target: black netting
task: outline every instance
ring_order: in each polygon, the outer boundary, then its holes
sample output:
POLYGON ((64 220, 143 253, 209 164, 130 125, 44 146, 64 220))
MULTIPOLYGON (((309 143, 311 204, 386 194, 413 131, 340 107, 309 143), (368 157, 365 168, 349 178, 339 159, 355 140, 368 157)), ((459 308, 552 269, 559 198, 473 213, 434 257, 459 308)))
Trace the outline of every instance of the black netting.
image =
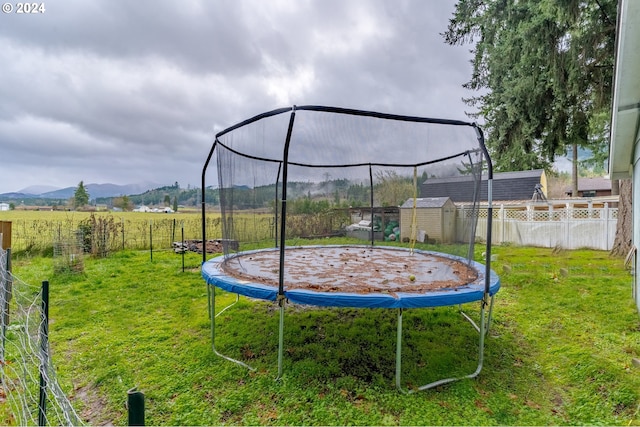
POLYGON ((203 171, 203 194, 218 195, 203 201, 203 217, 221 215, 222 236, 207 236, 204 226, 205 239, 222 239, 230 243, 223 246, 227 253, 252 247, 305 245, 308 239, 339 236, 364 244, 395 244, 436 250, 472 259, 480 198, 488 199, 485 180, 490 176, 489 163, 480 130, 472 123, 401 116, 314 106, 306 106, 278 110, 255 117, 219 133, 212 149, 212 161, 206 164, 203 171), (432 178, 449 178, 454 184, 435 190, 427 185, 432 178))

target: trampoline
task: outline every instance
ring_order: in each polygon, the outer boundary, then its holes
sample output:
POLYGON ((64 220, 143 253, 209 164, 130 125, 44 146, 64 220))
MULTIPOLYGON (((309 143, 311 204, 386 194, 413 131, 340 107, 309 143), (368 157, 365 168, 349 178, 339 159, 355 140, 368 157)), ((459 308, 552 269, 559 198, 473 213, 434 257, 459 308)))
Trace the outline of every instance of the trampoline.
MULTIPOLYGON (((365 308, 417 308, 456 305, 481 300, 484 294, 484 266, 476 262, 469 265, 464 259, 448 254, 394 247, 376 246, 331 245, 290 247, 285 250, 286 266, 284 276, 285 282, 291 284, 283 294, 292 303, 320 306, 365 308)), ((253 298, 276 301, 278 294, 279 250, 268 249, 236 253, 228 258, 222 257, 215 258, 203 264, 202 273, 207 283, 229 292, 253 298)), ((491 272, 489 295, 496 294, 500 286, 497 276, 491 272)))
MULTIPOLYGON (((284 312, 287 303, 329 307, 382 308, 397 310, 396 362, 395 383, 400 391, 407 392, 401 384, 403 310, 457 305, 462 315, 478 333, 478 361, 476 369, 468 375, 441 379, 408 391, 424 390, 464 378, 476 378, 483 366, 485 341, 491 321, 495 296, 500 288, 500 279, 491 269, 492 168, 481 130, 473 123, 316 106, 304 106, 276 110, 256 116, 218 133, 202 171, 202 235, 205 242, 211 222, 207 220, 207 194, 217 196, 220 210, 222 238, 236 241, 272 239, 273 248, 236 252, 233 245, 226 245, 224 255, 209 259, 203 250, 202 275, 207 284, 212 347, 216 355, 251 369, 246 363, 223 354, 216 349, 216 317, 231 306, 216 313, 215 288, 247 297, 277 302, 280 314, 278 337, 278 379, 283 374, 284 312), (418 168, 423 168, 422 179, 441 170, 454 171, 463 176, 470 189, 456 216, 443 219, 441 228, 449 227, 455 231, 419 243, 421 248, 431 244, 447 252, 417 248, 417 235, 436 235, 430 228, 438 217, 426 216, 417 210, 426 190, 418 185, 418 168), (328 217, 334 228, 344 229, 345 216, 336 216, 342 195, 365 193, 370 210, 368 240, 362 244, 296 245, 308 228, 317 229, 317 217, 328 217), (391 221, 393 238, 373 225, 386 220, 375 217, 374 206, 384 202, 385 180, 390 177, 403 183, 409 210, 398 214, 399 221, 391 221), (312 191, 326 191, 314 198, 320 201, 332 196, 337 207, 315 215, 287 210, 287 204, 313 205, 312 191), (396 144, 409 139, 408 151, 393 152, 382 161, 372 162, 370 150, 361 150, 358 144, 396 144), (481 199, 485 200, 487 214, 482 223, 486 228, 485 265, 473 260, 480 213, 479 206, 481 199), (206 180, 209 163, 217 151, 217 193, 207 192, 206 180), (479 302, 480 315, 477 323, 462 310, 462 304, 479 302)), ((450 188, 434 199, 459 197, 450 188)), ((394 191, 401 191, 399 184, 394 181, 394 191)))

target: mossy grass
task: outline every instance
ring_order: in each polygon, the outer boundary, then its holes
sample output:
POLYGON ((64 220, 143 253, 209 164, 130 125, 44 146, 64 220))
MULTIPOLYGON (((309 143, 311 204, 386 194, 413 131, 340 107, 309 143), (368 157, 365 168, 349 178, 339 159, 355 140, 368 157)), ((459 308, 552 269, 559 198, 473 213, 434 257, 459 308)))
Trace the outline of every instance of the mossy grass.
MULTIPOLYGON (((169 251, 156 251, 151 262, 148 251, 122 251, 101 259, 86 258, 84 272, 55 275, 51 257, 20 258, 14 262, 14 274, 32 285, 48 279, 51 283, 50 334, 54 361, 61 384, 84 419, 91 424, 126 425, 126 391, 135 386, 145 394, 147 425, 582 425, 587 424, 640 425, 640 371, 630 361, 640 356, 640 319, 631 299, 631 275, 623 268, 623 260, 592 250, 560 251, 505 246, 493 248, 497 258, 491 267, 501 275, 502 288, 497 297, 492 327, 486 345, 484 368, 478 377, 410 395, 401 394, 394 388, 396 311, 392 310, 323 308, 288 305, 285 312, 284 376, 276 382, 278 313, 274 303, 241 298, 239 303, 217 318, 217 349, 256 367, 254 373, 212 354, 206 287, 199 273, 201 255, 186 253, 183 273, 181 256, 169 251)), ((451 374, 465 374, 474 371, 478 336, 452 307, 404 311, 403 378, 408 388, 451 374)), ((235 296, 216 289, 218 311, 235 300, 235 296)), ((322 239, 291 244, 355 243, 348 239, 322 239)), ((464 310, 477 317, 477 304, 468 304, 464 310)), ((482 248, 477 247, 477 259, 482 262, 482 248)))

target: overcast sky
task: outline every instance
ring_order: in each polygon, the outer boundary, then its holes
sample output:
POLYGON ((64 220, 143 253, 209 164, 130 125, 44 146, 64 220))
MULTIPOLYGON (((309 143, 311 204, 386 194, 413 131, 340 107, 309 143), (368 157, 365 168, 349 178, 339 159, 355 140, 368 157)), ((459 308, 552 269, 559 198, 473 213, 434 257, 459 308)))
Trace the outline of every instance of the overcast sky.
POLYGON ((365 109, 390 113, 469 120, 462 98, 473 94, 461 87, 471 78, 470 46, 448 46, 441 38, 455 7, 455 0, 135 0, 45 0, 43 13, 18 15, 15 1, 12 13, 0 13, 0 192, 18 191, 30 185, 75 186, 80 182, 126 184, 149 182, 165 185, 178 181, 182 187, 199 184, 202 167, 216 132, 252 116, 275 108, 312 104, 365 109))

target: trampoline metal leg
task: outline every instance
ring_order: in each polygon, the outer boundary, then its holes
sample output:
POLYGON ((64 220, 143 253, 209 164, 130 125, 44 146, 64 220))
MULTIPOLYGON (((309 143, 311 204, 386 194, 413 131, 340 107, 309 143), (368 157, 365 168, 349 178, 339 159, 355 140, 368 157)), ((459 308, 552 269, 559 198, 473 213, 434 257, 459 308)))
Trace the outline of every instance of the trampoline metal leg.
POLYGON ((278 374, 276 380, 278 380, 282 377, 283 367, 283 360, 284 338, 284 310, 285 302, 284 298, 279 300, 280 313, 279 320, 279 334, 278 357, 278 374))
MULTIPOLYGON (((489 310, 486 321, 486 327, 485 325, 484 330, 485 336, 489 331, 492 317, 494 302, 495 295, 491 296, 489 304, 489 310)), ((460 306, 459 310, 461 314, 474 328, 479 334, 481 329, 465 312, 464 312, 460 306)), ((483 304, 486 305, 485 300, 483 300, 483 304)))
POLYGON ((401 383, 401 379, 402 341, 402 308, 398 309, 397 326, 397 332, 396 355, 396 371, 395 375, 396 379, 396 387, 400 392, 405 392, 402 388, 401 383))
POLYGON ((212 289, 212 286, 207 284, 208 304, 208 308, 210 320, 211 328, 211 337, 212 349, 215 354, 220 357, 226 360, 230 361, 246 368, 252 371, 256 369, 252 367, 241 361, 232 358, 221 353, 217 351, 215 344, 215 321, 216 317, 230 307, 238 302, 239 298, 239 295, 237 295, 236 301, 223 309, 218 315, 215 314, 215 289, 212 289))
POLYGON ((487 319, 487 323, 485 333, 488 334, 491 324, 493 311, 495 295, 493 295, 490 300, 488 317, 487 319))
POLYGON ((402 310, 400 309, 398 315, 396 358, 396 386, 399 391, 405 393, 413 393, 417 391, 421 391, 463 379, 470 378, 474 378, 479 375, 482 369, 484 361, 484 353, 485 339, 491 318, 494 299, 492 295, 489 302, 484 297, 481 302, 480 317, 480 326, 476 325, 465 313, 461 311, 463 315, 479 333, 478 364, 476 370, 471 374, 459 377, 446 378, 418 387, 412 390, 406 390, 402 388, 401 381, 401 367, 402 321, 402 310), (488 319, 485 314, 485 307, 488 303, 489 308, 488 319))

